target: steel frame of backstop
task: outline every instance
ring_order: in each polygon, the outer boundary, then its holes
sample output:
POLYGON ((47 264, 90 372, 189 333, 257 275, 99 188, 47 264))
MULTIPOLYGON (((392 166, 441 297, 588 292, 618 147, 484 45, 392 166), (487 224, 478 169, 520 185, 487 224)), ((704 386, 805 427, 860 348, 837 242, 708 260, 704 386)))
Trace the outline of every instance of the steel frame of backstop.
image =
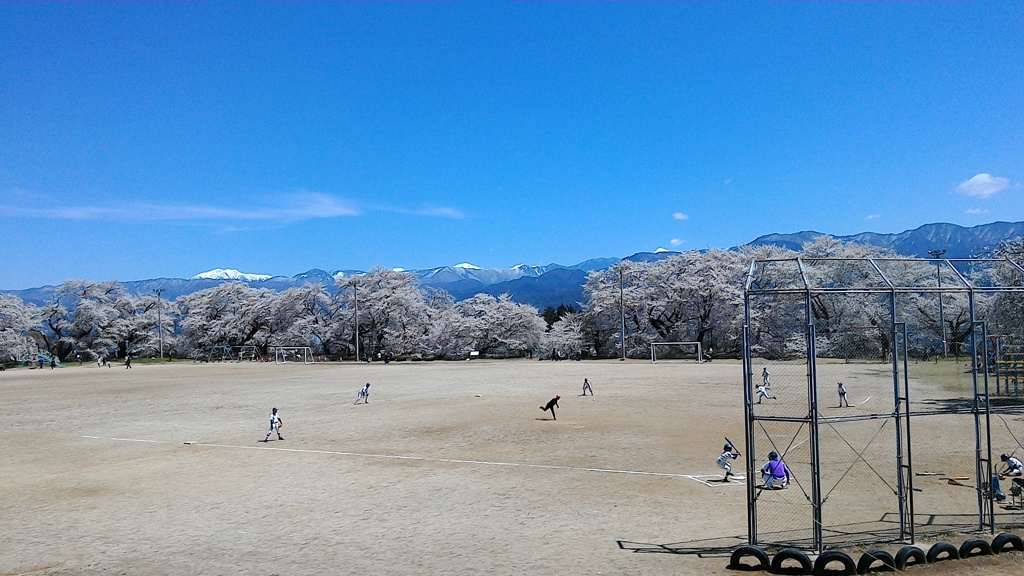
POLYGON ((1012 292, 1024 293, 1024 268, 1009 259, 961 259, 931 260, 904 258, 796 258, 755 260, 750 263, 745 285, 742 345, 747 486, 748 542, 755 545, 777 544, 802 546, 820 553, 828 545, 840 544, 836 538, 826 540, 823 515, 822 456, 819 442, 823 425, 834 431, 849 423, 871 419, 881 421, 882 428, 891 423, 895 446, 890 470, 881 475, 895 480, 893 505, 896 519, 887 539, 915 542, 915 469, 912 456, 914 444, 911 431, 912 410, 909 383, 907 324, 901 320, 898 299, 903 295, 927 295, 938 298, 943 347, 947 330, 941 320, 943 297, 966 298, 970 332, 963 344, 971 352, 971 405, 961 408, 937 407, 933 414, 959 413, 965 420, 973 418, 974 446, 974 487, 977 493, 977 530, 995 531, 995 500, 988 483, 993 474, 988 368, 984 366, 987 337, 985 323, 976 317, 976 299, 979 295, 1012 292), (876 413, 831 415, 821 413, 819 394, 819 356, 816 348, 815 297, 840 297, 857 295, 887 302, 886 318, 890 347, 886 354, 891 374, 891 411, 879 409, 876 413), (759 497, 762 489, 754 482, 758 474, 758 428, 766 425, 798 427, 806 431, 809 447, 809 494, 805 494, 810 505, 809 538, 794 540, 774 539, 770 530, 759 530, 759 497), (801 310, 788 320, 798 342, 803 331, 803 358, 796 354, 792 369, 795 373, 805 361, 807 402, 805 414, 762 414, 759 402, 755 408, 755 395, 752 312, 763 298, 789 298, 801 310), (937 284, 930 285, 920 273, 912 283, 885 272, 897 269, 916 270, 925 265, 936 272, 937 284), (840 281, 823 274, 831 266, 846 266, 858 271, 840 281), (1004 279, 1009 269, 1012 282, 998 282, 983 270, 999 266, 1004 279))

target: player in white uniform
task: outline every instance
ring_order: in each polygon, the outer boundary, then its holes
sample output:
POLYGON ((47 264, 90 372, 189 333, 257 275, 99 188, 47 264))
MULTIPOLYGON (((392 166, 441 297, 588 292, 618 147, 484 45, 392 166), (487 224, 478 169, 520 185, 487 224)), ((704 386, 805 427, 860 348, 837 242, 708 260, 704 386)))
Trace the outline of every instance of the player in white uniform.
POLYGON ((847 397, 847 390, 842 382, 838 382, 838 389, 837 387, 839 398, 839 407, 843 407, 844 403, 846 407, 850 407, 847 397))
POLYGON ((587 391, 590 391, 590 395, 593 396, 593 391, 591 385, 591 384, 587 378, 584 379, 583 388, 583 394, 581 395, 586 395, 587 391))
POLYGON ((758 395, 758 404, 762 403, 762 399, 776 399, 776 397, 770 395, 767 391, 763 384, 756 386, 756 390, 758 395))
POLYGON ((1005 476, 1022 476, 1024 473, 1024 465, 1019 459, 1004 453, 999 457, 1005 466, 1004 470, 1001 473, 1005 476))
POLYGON ((278 414, 278 409, 274 407, 270 416, 270 427, 263 442, 267 442, 273 432, 277 434, 279 440, 285 440, 279 431, 283 423, 282 419, 278 414))
POLYGON ((368 403, 368 396, 370 385, 370 383, 366 383, 357 393, 357 398, 354 404, 358 404, 361 399, 364 403, 368 403))
POLYGON ((725 475, 722 481, 727 482, 729 481, 729 477, 733 475, 731 471, 731 460, 737 459, 739 455, 731 444, 725 444, 723 453, 717 458, 716 463, 719 467, 725 469, 725 475))

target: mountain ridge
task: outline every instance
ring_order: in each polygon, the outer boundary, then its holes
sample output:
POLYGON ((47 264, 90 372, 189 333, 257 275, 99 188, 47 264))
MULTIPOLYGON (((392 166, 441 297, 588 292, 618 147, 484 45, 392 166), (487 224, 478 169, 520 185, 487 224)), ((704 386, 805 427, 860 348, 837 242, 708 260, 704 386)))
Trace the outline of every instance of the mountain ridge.
MULTIPOLYGON (((480 293, 499 295, 508 292, 517 302, 533 305, 542 311, 546 306, 576 305, 583 301, 583 286, 589 272, 606 269, 623 260, 642 262, 657 261, 681 253, 660 248, 652 252, 639 252, 623 258, 605 257, 594 258, 569 266, 553 263, 546 265, 517 265, 507 269, 485 269, 466 262, 455 265, 405 271, 415 275, 422 286, 447 290, 458 301, 480 293)), ((941 223, 926 224, 912 230, 890 234, 866 232, 845 236, 829 235, 839 240, 890 249, 903 256, 929 258, 928 250, 945 249, 947 259, 978 257, 991 253, 1000 242, 1024 236, 1024 222, 996 222, 970 227, 941 223)), ((316 268, 291 276, 246 273, 228 268, 218 268, 187 278, 161 278, 121 282, 127 291, 135 296, 153 294, 158 289, 167 301, 226 282, 242 281, 254 287, 280 291, 311 283, 321 283, 336 292, 338 279, 362 274, 366 271, 347 269, 327 270, 316 268)), ((809 230, 793 233, 774 233, 761 236, 742 246, 774 245, 799 251, 805 243, 829 234, 809 230)), ((54 285, 18 290, 0 290, 17 296, 27 303, 44 304, 55 289, 54 285)))

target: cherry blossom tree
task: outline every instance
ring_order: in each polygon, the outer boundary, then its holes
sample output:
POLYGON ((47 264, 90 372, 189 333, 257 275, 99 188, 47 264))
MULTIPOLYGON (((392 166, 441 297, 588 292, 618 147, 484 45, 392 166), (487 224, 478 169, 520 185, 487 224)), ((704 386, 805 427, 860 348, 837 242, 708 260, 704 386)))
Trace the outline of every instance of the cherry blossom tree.
POLYGON ((253 345, 261 348, 261 352, 266 353, 274 334, 284 331, 288 326, 282 326, 282 318, 277 307, 279 295, 270 289, 256 289, 240 282, 231 282, 178 298, 175 303, 181 319, 181 343, 187 353, 195 353, 209 346, 238 346, 253 345))
POLYGON ((421 337, 426 331, 426 305, 418 289, 416 277, 408 272, 377 268, 363 276, 358 276, 348 281, 355 289, 344 291, 341 299, 346 308, 354 310, 356 305, 354 299, 358 299, 360 337, 369 336, 372 349, 366 352, 386 351, 395 355, 418 352, 421 337))
POLYGON ((295 318, 289 329, 287 338, 293 342, 301 341, 306 342, 325 355, 332 355, 341 348, 348 350, 352 348, 347 342, 352 333, 352 312, 346 308, 340 292, 333 294, 328 293, 324 285, 318 283, 291 289, 282 294, 282 298, 287 304, 282 309, 294 310, 295 318))
POLYGON ((38 325, 35 307, 27 305, 18 297, 8 294, 0 294, 0 363, 19 360, 25 358, 36 350, 36 346, 30 334, 33 328, 38 325))
POLYGON ((457 304, 462 317, 468 339, 473 343, 474 348, 482 353, 511 353, 516 354, 539 348, 546 328, 546 324, 535 307, 514 302, 507 293, 496 298, 487 294, 478 294, 457 304))
POLYGON ((56 288, 49 302, 39 308, 40 324, 31 331, 38 344, 61 362, 76 352, 84 352, 93 355, 107 355, 117 344, 115 335, 110 329, 120 314, 114 304, 128 296, 119 282, 93 282, 71 279, 56 288))

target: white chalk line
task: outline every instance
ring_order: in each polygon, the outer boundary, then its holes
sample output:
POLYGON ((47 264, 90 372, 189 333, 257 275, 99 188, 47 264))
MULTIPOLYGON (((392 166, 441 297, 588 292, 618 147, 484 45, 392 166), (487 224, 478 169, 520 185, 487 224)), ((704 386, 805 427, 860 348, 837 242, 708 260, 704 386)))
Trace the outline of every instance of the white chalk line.
POLYGON ((722 476, 718 474, 713 475, 709 474, 699 474, 695 475, 686 475, 686 477, 709 487, 730 486, 740 486, 742 487, 746 485, 745 476, 739 475, 733 475, 731 482, 724 482, 721 480, 722 476), (706 480, 706 478, 712 478, 715 480, 706 480))
POLYGON ((788 446, 788 451, 790 451, 801 446, 807 442, 809 440, 805 439, 795 444, 789 447, 788 446))
POLYGON ((869 401, 872 397, 870 396, 869 395, 866 399, 861 402, 860 401, 860 405, 862 405, 869 401))
MULTIPOLYGON (((622 474, 693 479, 691 475, 630 470, 595 468, 586 468, 566 466, 507 462, 472 460, 398 455, 362 453, 311 449, 283 448, 267 446, 253 446, 198 443, 187 444, 190 446, 229 449, 264 450, 308 454, 316 454, 384 459, 404 460, 446 463, 529 468, 589 472, 622 474)), ((174 442, 153 440, 122 438, 109 438, 82 435, 82 438, 99 440, 161 444, 177 444, 174 442)))

